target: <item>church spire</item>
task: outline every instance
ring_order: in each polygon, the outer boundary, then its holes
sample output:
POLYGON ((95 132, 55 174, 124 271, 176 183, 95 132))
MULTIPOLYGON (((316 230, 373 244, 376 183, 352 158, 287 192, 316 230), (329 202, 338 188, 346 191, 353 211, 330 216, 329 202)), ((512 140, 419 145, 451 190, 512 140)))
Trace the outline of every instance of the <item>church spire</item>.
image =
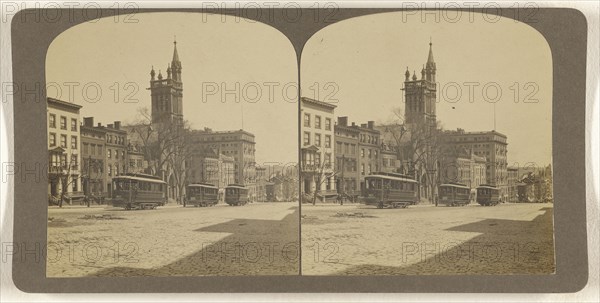
POLYGON ((429 52, 427 62, 425 66, 426 78, 426 80, 433 82, 435 82, 436 70, 436 64, 434 60, 433 52, 432 47, 432 41, 430 37, 429 50, 429 52))
POLYGON ((430 64, 435 64, 434 59, 432 48, 432 41, 430 36, 429 51, 429 53, 427 62, 428 66, 430 64))
POLYGON ((174 40, 174 49, 172 62, 174 66, 174 63, 180 63, 180 62, 177 49, 177 42, 178 41, 174 40))
POLYGON ((174 48, 172 61, 170 65, 170 66, 172 70, 172 78, 174 81, 181 82, 182 80, 181 76, 182 66, 181 61, 180 61, 177 49, 177 42, 175 37, 173 44, 174 42, 174 48))

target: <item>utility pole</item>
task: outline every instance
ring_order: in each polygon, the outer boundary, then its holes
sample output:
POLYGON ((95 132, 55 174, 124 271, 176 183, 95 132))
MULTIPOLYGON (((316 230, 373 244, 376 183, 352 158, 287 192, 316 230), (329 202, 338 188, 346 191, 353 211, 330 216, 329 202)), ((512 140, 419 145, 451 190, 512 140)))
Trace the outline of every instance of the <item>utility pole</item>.
POLYGON ((90 205, 90 190, 91 172, 91 163, 92 159, 90 154, 88 157, 87 177, 86 186, 87 193, 86 194, 87 206, 89 209, 90 205))

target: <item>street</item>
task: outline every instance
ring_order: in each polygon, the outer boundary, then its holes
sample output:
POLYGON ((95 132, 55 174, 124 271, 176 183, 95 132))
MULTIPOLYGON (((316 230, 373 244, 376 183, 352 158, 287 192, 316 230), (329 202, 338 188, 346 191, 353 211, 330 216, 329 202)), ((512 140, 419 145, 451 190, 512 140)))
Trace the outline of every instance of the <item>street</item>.
POLYGON ((403 209, 378 209, 360 204, 330 205, 303 205, 301 214, 302 252, 302 275, 403 275, 426 274, 430 275, 459 274, 551 274, 555 270, 553 241, 552 204, 525 204, 501 204, 490 208, 472 204, 464 207, 436 207, 429 205, 418 205, 403 209))
POLYGON ((47 277, 107 276, 191 276, 214 275, 295 275, 299 273, 298 248, 298 220, 297 203, 291 202, 255 203, 237 207, 220 204, 213 207, 198 208, 170 205, 153 210, 138 210, 126 211, 122 209, 104 206, 60 208, 49 208, 48 220, 47 277))

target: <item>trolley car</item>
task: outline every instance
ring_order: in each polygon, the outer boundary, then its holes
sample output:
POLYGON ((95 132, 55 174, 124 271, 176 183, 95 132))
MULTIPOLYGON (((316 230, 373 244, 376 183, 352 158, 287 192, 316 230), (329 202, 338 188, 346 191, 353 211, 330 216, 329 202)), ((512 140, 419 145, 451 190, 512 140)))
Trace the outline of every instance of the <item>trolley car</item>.
POLYGON ((167 198, 165 193, 166 187, 166 182, 155 176, 144 174, 134 174, 129 174, 113 177, 112 182, 112 196, 111 198, 113 207, 121 207, 127 210, 134 209, 154 209, 159 206, 164 206, 167 198))
POLYGON ((218 203, 219 189, 215 186, 211 184, 203 183, 195 183, 193 184, 188 184, 186 187, 186 195, 184 201, 186 205, 190 204, 196 207, 202 207, 213 206, 218 203))
POLYGON ((376 208, 395 208, 400 207, 404 208, 417 202, 417 182, 409 177, 404 175, 392 173, 385 173, 379 172, 365 177, 365 185, 362 193, 363 199, 366 205, 373 205, 378 207, 376 208))
POLYGON ((248 189, 242 185, 235 184, 231 184, 226 187, 225 192, 225 201, 228 205, 233 206, 239 206, 247 204, 249 200, 248 195, 248 189))
POLYGON ((440 203, 449 206, 463 206, 469 204, 470 198, 470 188, 464 184, 456 183, 441 184, 439 188, 440 196, 440 203))
POLYGON ((492 206, 497 205, 500 201, 499 189, 492 185, 487 185, 483 184, 477 187, 477 201, 480 205, 485 206, 492 206))

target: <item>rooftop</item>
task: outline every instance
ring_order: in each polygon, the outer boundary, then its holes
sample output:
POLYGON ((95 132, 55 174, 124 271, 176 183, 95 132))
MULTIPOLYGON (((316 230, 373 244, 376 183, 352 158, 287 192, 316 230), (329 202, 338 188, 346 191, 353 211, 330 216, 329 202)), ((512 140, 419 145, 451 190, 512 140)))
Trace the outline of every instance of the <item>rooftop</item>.
POLYGON ((302 97, 300 102, 304 102, 320 106, 330 109, 335 109, 337 106, 330 103, 325 102, 313 99, 306 97, 302 97))

